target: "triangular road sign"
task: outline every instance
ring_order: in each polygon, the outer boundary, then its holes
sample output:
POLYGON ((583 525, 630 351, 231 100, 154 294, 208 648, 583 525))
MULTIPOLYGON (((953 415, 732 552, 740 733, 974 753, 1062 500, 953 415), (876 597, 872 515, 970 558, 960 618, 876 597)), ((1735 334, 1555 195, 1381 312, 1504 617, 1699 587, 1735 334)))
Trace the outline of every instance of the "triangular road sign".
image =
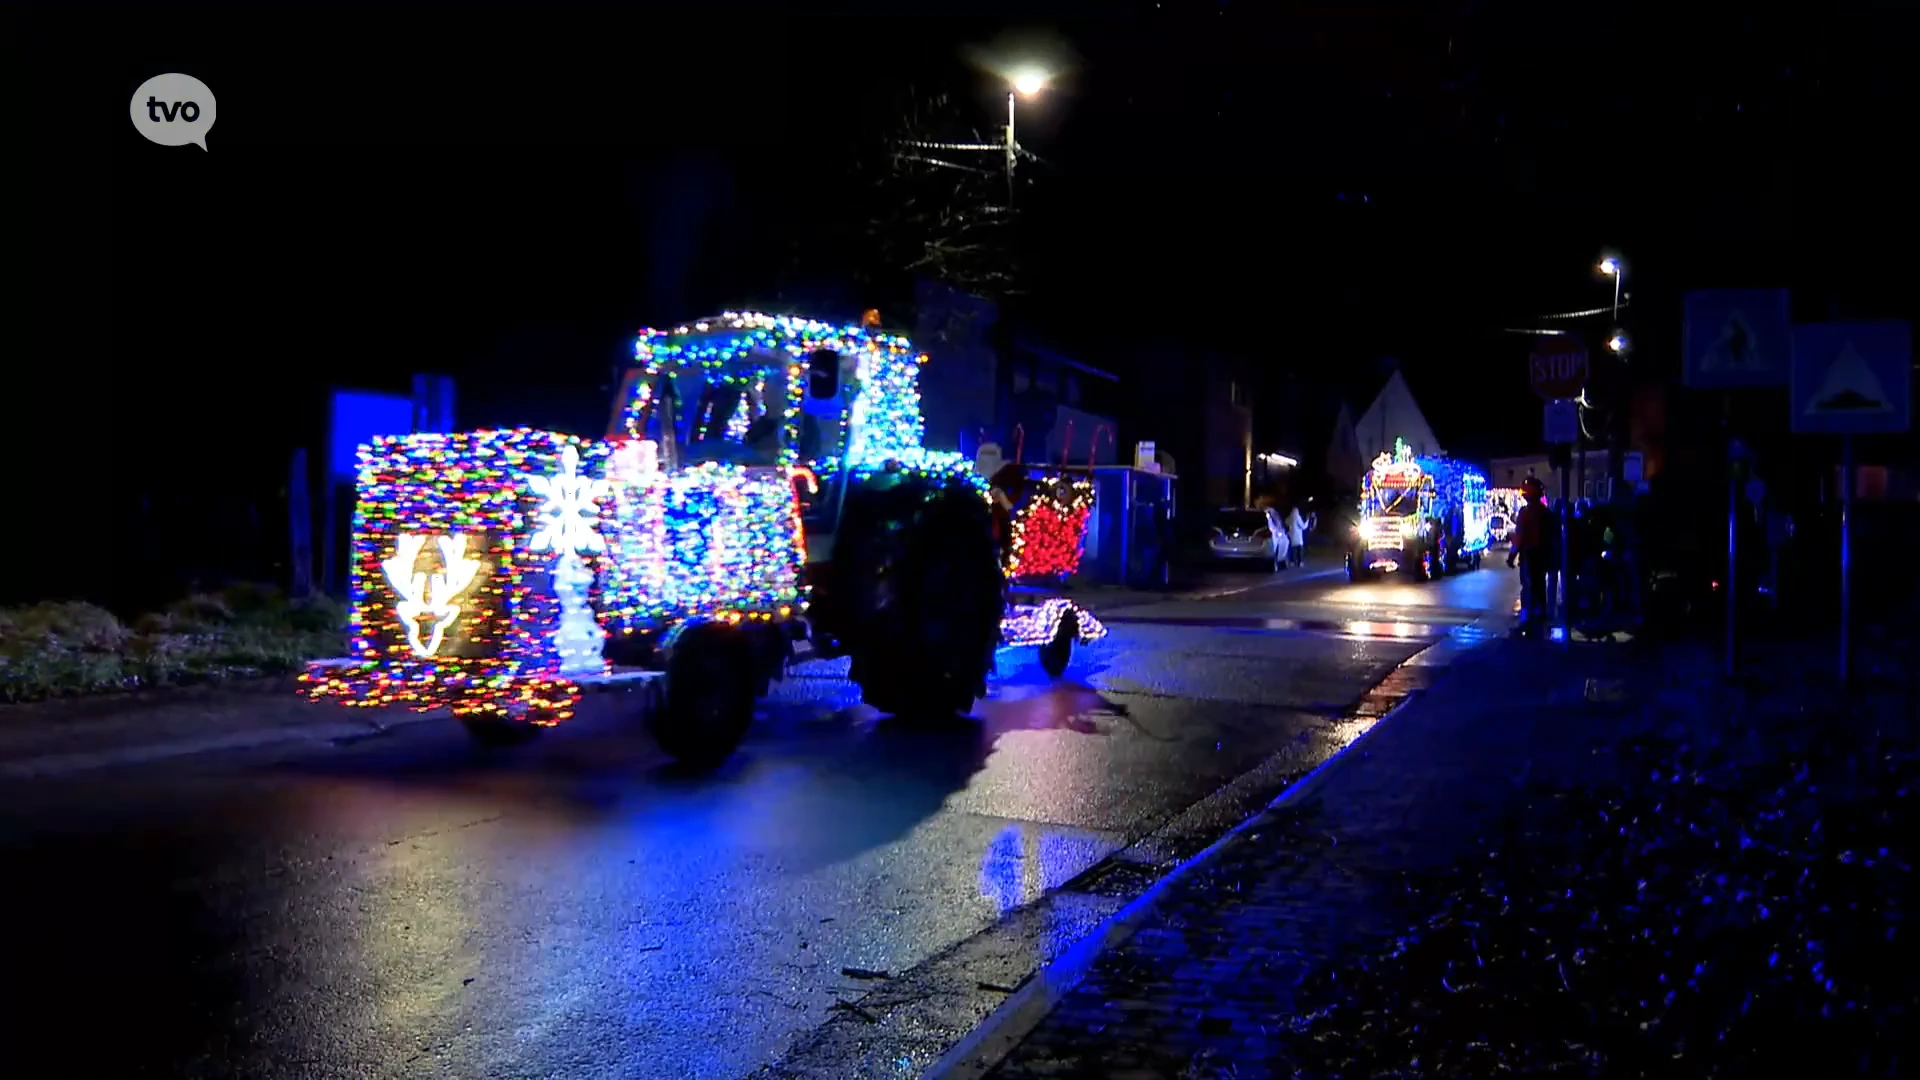
POLYGON ((1911 427, 1912 371, 1911 325, 1904 321, 1885 320, 1799 324, 1792 331, 1791 419, 1794 432, 1812 434, 1887 434, 1904 432, 1911 427))
POLYGON ((1805 411, 1810 415, 1833 413, 1861 414, 1893 412, 1893 407, 1877 376, 1849 339, 1844 343, 1821 382, 1820 389, 1806 402, 1805 411))

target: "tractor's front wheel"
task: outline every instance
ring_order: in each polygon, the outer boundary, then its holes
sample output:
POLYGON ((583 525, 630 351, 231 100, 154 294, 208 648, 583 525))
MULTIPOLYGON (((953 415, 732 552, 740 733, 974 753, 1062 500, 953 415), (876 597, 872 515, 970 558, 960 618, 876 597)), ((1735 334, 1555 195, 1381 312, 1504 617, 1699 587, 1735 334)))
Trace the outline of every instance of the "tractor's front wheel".
POLYGON ((732 754, 744 737, 752 719, 756 696, 756 657, 750 640, 739 626, 715 622, 688 627, 670 647, 665 672, 665 692, 655 707, 647 710, 644 723, 661 748, 678 761, 700 767, 715 766, 732 754))

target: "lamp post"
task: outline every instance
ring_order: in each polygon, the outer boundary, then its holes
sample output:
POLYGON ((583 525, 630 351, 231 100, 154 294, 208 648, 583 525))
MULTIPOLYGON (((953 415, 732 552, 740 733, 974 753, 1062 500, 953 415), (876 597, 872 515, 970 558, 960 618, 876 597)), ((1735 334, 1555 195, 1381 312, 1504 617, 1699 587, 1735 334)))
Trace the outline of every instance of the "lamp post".
POLYGON ((1015 124, 1017 100, 1021 97, 1031 98, 1041 93, 1047 86, 1047 76, 1036 70, 1027 70, 1013 76, 1008 94, 1008 120, 1005 133, 1005 168, 1008 179, 1010 201, 1012 192, 1011 185, 1019 151, 1015 124))
MULTIPOLYGON (((1007 120, 1001 141, 994 143, 954 143, 904 139, 902 145, 918 150, 996 152, 1001 153, 1010 206, 1014 195, 1014 176, 1018 162, 1023 157, 1033 157, 1018 144, 1016 132, 1017 103, 1020 98, 1033 98, 1046 90, 1050 76, 1037 69, 1025 69, 1010 77, 1007 98, 1007 120)), ((938 166, 959 167, 946 162, 914 155, 918 160, 938 166)))
POLYGON ((1601 273, 1612 278, 1614 286, 1614 292, 1612 308, 1612 319, 1617 325, 1619 304, 1624 273, 1624 266, 1618 256, 1605 256, 1597 266, 1601 273))
POLYGON ((1012 202, 1014 191, 1014 175, 1020 150, 1016 136, 1016 107, 1018 99, 1022 97, 1032 98, 1044 91, 1048 80, 1044 73, 1030 69, 1017 74, 1012 78, 1007 97, 1008 107, 1008 117, 1004 140, 1004 167, 1008 190, 1009 206, 1012 202))
MULTIPOLYGON (((1624 263, 1617 255, 1608 254, 1599 261, 1598 271, 1613 280, 1613 299, 1611 313, 1613 331, 1607 345, 1623 366, 1627 360, 1631 344, 1619 324, 1619 311, 1625 272, 1624 263)), ((1608 433, 1608 487, 1610 496, 1616 494, 1616 488, 1624 483, 1624 453, 1626 441, 1626 410, 1617 399, 1613 404, 1608 433)), ((1616 395, 1626 391, 1630 405, 1631 393, 1626 388, 1627 381, 1623 373, 1618 375, 1614 388, 1616 395)))

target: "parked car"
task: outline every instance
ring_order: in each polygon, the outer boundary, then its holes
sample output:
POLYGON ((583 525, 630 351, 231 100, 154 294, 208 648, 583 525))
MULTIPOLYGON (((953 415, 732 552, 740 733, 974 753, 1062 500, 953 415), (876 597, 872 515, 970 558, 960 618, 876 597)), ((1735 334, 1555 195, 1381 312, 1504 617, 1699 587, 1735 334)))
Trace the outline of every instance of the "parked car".
POLYGON ((1216 513, 1208 549, 1213 559, 1245 563, 1256 560, 1268 564, 1276 571, 1284 569, 1289 550, 1288 539, 1278 511, 1272 508, 1260 509, 1223 508, 1216 513))

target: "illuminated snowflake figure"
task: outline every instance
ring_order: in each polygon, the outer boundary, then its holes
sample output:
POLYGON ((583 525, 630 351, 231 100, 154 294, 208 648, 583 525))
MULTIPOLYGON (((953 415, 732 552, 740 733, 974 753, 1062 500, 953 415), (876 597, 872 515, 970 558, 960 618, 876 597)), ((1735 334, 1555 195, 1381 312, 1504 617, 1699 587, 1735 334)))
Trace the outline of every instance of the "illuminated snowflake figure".
POLYGON ((606 542, 599 530, 599 501, 608 495, 611 486, 607 480, 590 478, 579 474, 580 457, 576 446, 568 445, 563 449, 559 473, 550 477, 527 475, 523 477, 535 495, 545 500, 535 513, 538 529, 529 541, 530 550, 597 554, 606 551, 606 542))

